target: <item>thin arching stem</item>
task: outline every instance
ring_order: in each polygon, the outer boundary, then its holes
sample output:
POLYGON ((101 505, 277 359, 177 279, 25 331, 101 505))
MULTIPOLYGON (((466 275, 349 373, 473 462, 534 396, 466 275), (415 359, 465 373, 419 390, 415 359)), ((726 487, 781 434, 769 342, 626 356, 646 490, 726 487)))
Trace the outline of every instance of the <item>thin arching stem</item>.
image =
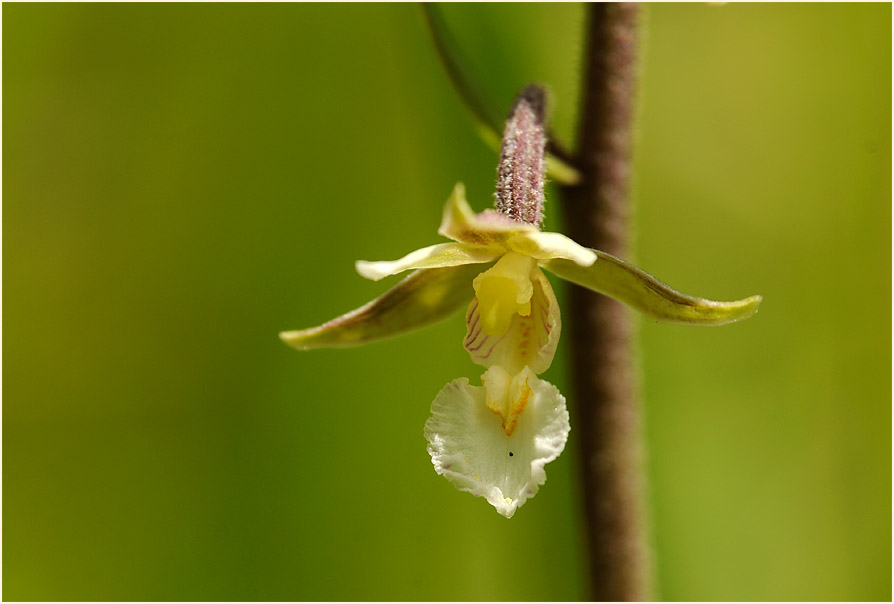
MULTIPOLYGON (((422 3, 421 6, 435 46, 441 61, 454 87, 478 124, 479 129, 489 131, 485 135, 494 147, 498 149, 504 116, 500 115, 487 103, 486 96, 477 85, 469 70, 457 44, 446 27, 440 7, 432 3, 422 3)), ((573 157, 557 140, 552 132, 548 132, 547 152, 568 166, 573 167, 573 157)))

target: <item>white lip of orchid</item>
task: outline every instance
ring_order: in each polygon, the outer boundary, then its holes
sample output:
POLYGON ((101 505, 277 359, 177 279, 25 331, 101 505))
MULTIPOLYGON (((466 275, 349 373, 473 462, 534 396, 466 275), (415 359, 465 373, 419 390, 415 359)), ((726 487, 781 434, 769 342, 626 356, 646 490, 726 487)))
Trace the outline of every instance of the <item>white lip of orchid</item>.
POLYGON ((434 467, 437 473, 444 476, 458 489, 483 497, 503 516, 510 518, 520 506, 535 495, 546 479, 545 465, 558 457, 566 444, 570 426, 564 398, 552 384, 540 379, 527 367, 513 377, 498 367, 493 367, 481 377, 485 387, 471 386, 465 378, 454 380, 445 386, 432 403, 432 414, 426 423, 424 432, 434 467), (511 393, 513 383, 524 394, 525 412, 514 417, 515 423, 509 435, 502 418, 492 407, 499 391, 506 385, 511 393))

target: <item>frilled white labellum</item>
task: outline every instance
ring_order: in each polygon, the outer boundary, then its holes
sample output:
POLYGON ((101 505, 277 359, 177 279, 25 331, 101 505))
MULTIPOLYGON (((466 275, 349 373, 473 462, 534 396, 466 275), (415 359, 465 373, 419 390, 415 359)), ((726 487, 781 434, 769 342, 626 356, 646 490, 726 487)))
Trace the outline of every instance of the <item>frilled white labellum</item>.
POLYGON ((465 377, 446 384, 431 405, 431 416, 426 423, 424 431, 435 472, 446 477, 456 488, 485 498, 502 515, 508 518, 533 495, 546 480, 545 465, 560 456, 571 428, 564 398, 553 385, 538 378, 528 367, 511 377, 500 366, 493 366, 482 377, 484 387, 471 386, 465 377))

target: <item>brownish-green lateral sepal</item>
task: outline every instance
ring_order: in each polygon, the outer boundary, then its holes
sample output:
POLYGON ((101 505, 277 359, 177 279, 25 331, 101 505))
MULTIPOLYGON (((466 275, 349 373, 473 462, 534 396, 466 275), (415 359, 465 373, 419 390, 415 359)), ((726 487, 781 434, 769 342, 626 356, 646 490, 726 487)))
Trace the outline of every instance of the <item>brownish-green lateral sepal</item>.
POLYGON ((473 278, 488 266, 480 264, 418 270, 406 277, 379 297, 359 308, 317 327, 298 331, 280 332, 280 337, 286 344, 300 350, 319 348, 334 348, 355 346, 416 330, 440 321, 467 305, 474 295, 471 285, 473 278))
POLYGON ((604 252, 594 250, 599 259, 588 268, 564 259, 542 261, 542 266, 564 279, 615 299, 628 305, 656 322, 695 325, 722 325, 747 319, 756 313, 762 296, 752 296, 738 301, 722 302, 689 296, 675 290, 644 271, 622 260, 604 252))

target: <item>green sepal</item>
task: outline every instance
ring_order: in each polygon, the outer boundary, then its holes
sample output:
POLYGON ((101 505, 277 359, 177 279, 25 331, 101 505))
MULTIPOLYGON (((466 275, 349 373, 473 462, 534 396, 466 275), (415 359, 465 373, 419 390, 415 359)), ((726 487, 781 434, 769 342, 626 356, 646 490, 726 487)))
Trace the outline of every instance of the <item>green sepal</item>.
POLYGON ((644 271, 620 259, 595 249, 599 260, 588 267, 563 259, 541 261, 541 265, 561 278, 613 298, 624 303, 657 322, 696 325, 722 325, 747 319, 756 313, 762 296, 752 296, 738 301, 720 302, 690 296, 675 290, 644 271))
POLYGON ((476 275, 486 269, 488 265, 476 264, 451 267, 417 270, 399 282, 376 299, 357 309, 317 327, 298 331, 283 332, 279 334, 281 339, 290 346, 300 350, 319 348, 335 348, 355 346, 391 337, 422 328, 445 319, 468 304, 474 295, 471 284, 476 275))

